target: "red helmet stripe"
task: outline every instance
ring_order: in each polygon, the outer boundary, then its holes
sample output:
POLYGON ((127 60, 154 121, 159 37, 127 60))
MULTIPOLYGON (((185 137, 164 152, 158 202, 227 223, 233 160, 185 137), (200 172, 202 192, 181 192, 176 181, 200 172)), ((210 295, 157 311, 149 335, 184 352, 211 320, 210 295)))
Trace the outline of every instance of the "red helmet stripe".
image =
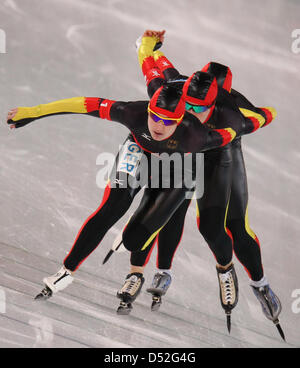
POLYGON ((210 62, 204 66, 201 70, 201 71, 206 72, 208 72, 212 74, 217 78, 217 82, 219 86, 230 92, 232 84, 232 74, 231 69, 227 66, 218 63, 212 62, 210 62), (216 68, 219 68, 220 72, 218 73, 215 72, 213 66, 215 65, 216 68), (223 80, 221 84, 221 81, 224 77, 224 82, 223 80))
POLYGON ((214 103, 215 100, 217 95, 218 87, 217 82, 215 78, 214 79, 210 86, 204 99, 198 98, 191 96, 188 95, 188 89, 192 79, 195 73, 188 78, 188 79, 185 83, 183 89, 183 93, 185 96, 187 102, 197 105, 198 104, 208 106, 214 103))
POLYGON ((158 106, 157 105, 157 101, 160 94, 163 88, 163 86, 161 86, 154 94, 149 103, 149 106, 152 111, 158 113, 156 114, 164 115, 170 118, 174 118, 176 119, 181 117, 185 112, 185 101, 182 95, 177 105, 175 111, 170 111, 165 109, 158 106))

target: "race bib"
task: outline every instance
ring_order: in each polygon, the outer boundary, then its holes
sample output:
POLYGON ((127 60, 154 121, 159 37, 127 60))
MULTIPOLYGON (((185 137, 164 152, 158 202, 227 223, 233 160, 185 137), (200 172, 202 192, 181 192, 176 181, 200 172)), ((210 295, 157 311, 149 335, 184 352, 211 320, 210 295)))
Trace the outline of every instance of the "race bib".
POLYGON ((122 172, 124 172, 134 177, 135 177, 137 169, 141 160, 143 153, 143 151, 135 142, 127 141, 122 147, 119 157, 119 163, 118 161, 117 171, 122 172))

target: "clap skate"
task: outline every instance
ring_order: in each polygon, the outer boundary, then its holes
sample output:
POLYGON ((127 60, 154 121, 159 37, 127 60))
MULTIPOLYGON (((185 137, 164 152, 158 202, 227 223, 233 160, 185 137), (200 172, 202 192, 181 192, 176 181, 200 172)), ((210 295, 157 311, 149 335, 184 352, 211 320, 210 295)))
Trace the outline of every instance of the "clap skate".
POLYGON ((225 270, 221 270, 221 269, 217 267, 217 272, 219 284, 221 304, 224 310, 226 315, 228 332, 230 333, 231 329, 231 312, 236 305, 238 301, 238 282, 236 274, 233 263, 230 267, 225 270))
POLYGON ((50 298, 53 294, 64 289, 73 282, 73 277, 71 272, 69 271, 63 266, 57 273, 51 276, 44 278, 43 281, 45 285, 44 289, 35 297, 35 300, 46 300, 50 298))
POLYGON ((279 298, 275 294, 270 287, 269 284, 265 283, 266 284, 259 287, 256 287, 251 284, 250 285, 252 288, 255 295, 261 304, 262 310, 265 316, 274 323, 279 333, 283 340, 285 340, 285 336, 281 327, 279 321, 278 317, 281 312, 282 308, 279 298))
POLYGON ((152 301, 151 310, 153 311, 157 311, 162 303, 162 296, 165 295, 170 285, 172 280, 171 275, 165 272, 157 272, 154 276, 151 287, 147 289, 147 293, 148 292, 152 294, 152 301))
POLYGON ((120 305, 119 306, 117 310, 117 313, 123 315, 127 315, 131 312, 132 308, 132 304, 139 294, 143 285, 144 281, 144 276, 140 273, 133 273, 126 276, 125 282, 121 289, 117 292, 117 297, 121 299, 120 305))

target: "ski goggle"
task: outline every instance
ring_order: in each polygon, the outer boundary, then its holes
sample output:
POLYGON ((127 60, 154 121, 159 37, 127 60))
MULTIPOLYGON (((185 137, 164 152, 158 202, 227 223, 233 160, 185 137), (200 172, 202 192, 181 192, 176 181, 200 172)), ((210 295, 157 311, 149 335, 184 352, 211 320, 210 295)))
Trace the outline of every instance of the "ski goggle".
POLYGON ((186 109, 187 111, 192 110, 196 113, 199 113, 207 111, 211 106, 198 105, 194 105, 190 104, 187 102, 186 103, 186 109))
POLYGON ((169 126, 173 125, 178 124, 180 123, 183 117, 183 115, 179 118, 171 118, 163 117, 156 113, 151 110, 149 106, 148 108, 148 112, 150 116, 153 121, 159 123, 157 122, 162 122, 165 126, 169 126))

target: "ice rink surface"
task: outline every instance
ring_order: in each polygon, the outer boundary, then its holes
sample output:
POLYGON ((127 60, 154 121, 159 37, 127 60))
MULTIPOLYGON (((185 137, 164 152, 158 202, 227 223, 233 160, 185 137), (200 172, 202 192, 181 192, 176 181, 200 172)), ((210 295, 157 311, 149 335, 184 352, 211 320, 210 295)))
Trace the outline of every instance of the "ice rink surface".
MULTIPOLYGON (((300 347, 300 269, 299 230, 300 226, 299 111, 300 53, 292 53, 292 31, 299 28, 300 1, 287 0, 248 1, 244 0, 148 0, 2 0, 0 6, 0 27, 6 34, 6 53, 0 53, 0 143, 0 230, 0 347, 183 347, 190 348, 215 347, 300 347), (235 259, 240 284, 240 300, 232 315, 233 325, 231 335, 227 333, 224 313, 220 305, 214 258, 197 230, 195 204, 190 207, 186 219, 184 236, 173 263, 173 282, 158 313, 150 312, 151 298, 145 291, 151 281, 155 267, 155 251, 145 273, 146 282, 130 316, 117 316, 118 301, 115 295, 129 269, 128 253, 114 255, 106 265, 102 266, 102 261, 116 235, 128 218, 128 214, 111 229, 95 252, 84 262, 70 287, 45 303, 37 303, 32 298, 42 289, 42 278, 56 272, 70 249, 82 223, 100 204, 104 190, 96 186, 96 175, 100 168, 95 161, 101 152, 115 153, 129 131, 114 123, 79 115, 60 116, 42 120, 16 131, 10 131, 4 123, 8 109, 18 106, 29 106, 75 96, 97 96, 120 100, 134 100, 147 99, 144 81, 138 65, 134 44, 136 39, 147 28, 167 30, 164 52, 181 72, 188 75, 212 60, 229 65, 233 73, 233 87, 243 93, 257 106, 275 106, 279 115, 269 127, 243 139, 243 148, 248 175, 250 225, 260 239, 265 273, 272 287, 282 300, 283 310, 280 320, 288 343, 283 343, 273 324, 265 318, 249 284, 247 273, 235 259)), ((130 213, 138 203, 139 195, 130 213)))

